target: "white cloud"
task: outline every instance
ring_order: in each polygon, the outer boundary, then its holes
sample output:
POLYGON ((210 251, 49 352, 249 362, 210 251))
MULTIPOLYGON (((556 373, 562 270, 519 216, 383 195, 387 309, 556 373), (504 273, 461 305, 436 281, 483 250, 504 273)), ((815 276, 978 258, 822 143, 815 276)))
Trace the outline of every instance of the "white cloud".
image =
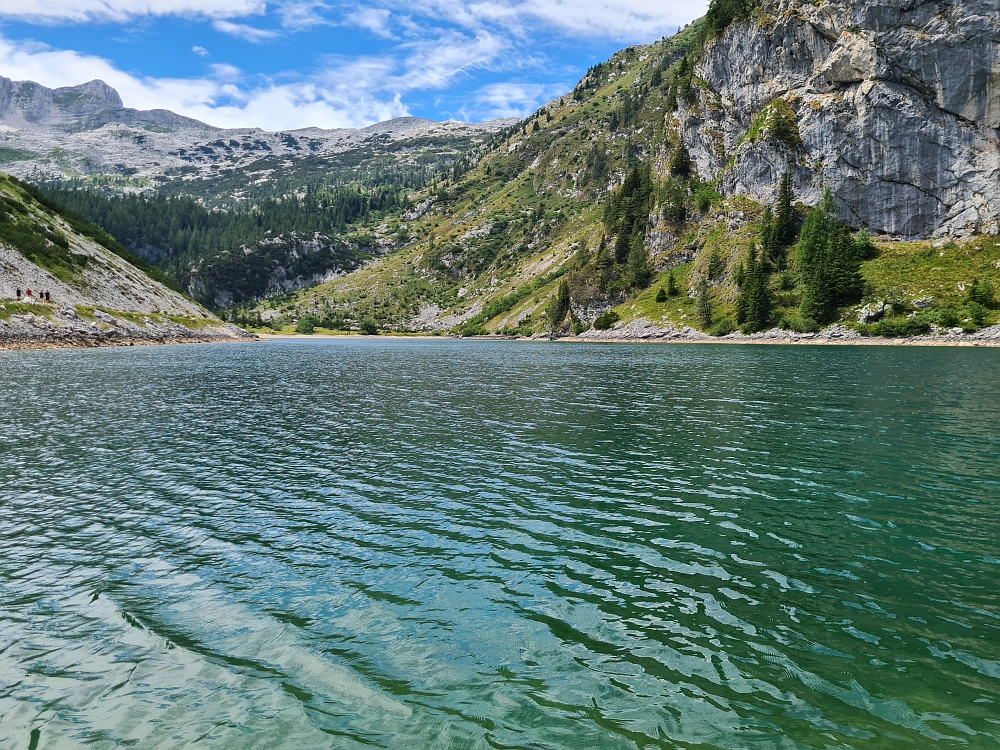
POLYGON ((280 36, 278 31, 261 29, 244 24, 235 23, 219 19, 213 22, 213 28, 220 32, 254 43, 257 43, 280 36))
POLYGON ((375 0, 374 4, 389 8, 401 14, 400 22, 408 17, 417 16, 453 23, 467 29, 477 30, 496 26, 518 37, 528 38, 540 31, 539 25, 576 37, 595 37, 627 42, 642 39, 648 40, 675 31, 677 27, 705 13, 709 0, 694 0, 688 3, 677 0, 375 0))
POLYGON ((193 17, 226 18, 240 17, 263 13, 266 6, 263 0, 7 0, 0 3, 0 18, 11 18, 26 21, 49 23, 103 21, 122 22, 136 17, 173 15, 193 17))
POLYGON ((320 25, 326 25, 330 23, 321 11, 330 10, 330 6, 320 0, 287 0, 279 5, 278 12, 282 26, 287 29, 295 31, 313 28, 320 25))
POLYGON ((397 38, 389 29, 389 22, 391 13, 388 9, 360 8, 345 15, 344 20, 345 25, 349 25, 364 29, 377 36, 384 38, 397 38))
POLYGON ((392 70, 393 62, 375 59, 346 62, 336 71, 304 81, 280 84, 258 77, 248 86, 237 86, 248 77, 236 68, 224 65, 212 66, 212 77, 184 79, 138 77, 120 70, 105 59, 68 50, 58 50, 36 43, 15 43, 0 36, 0 72, 15 80, 32 80, 48 87, 72 86, 92 79, 101 79, 118 90, 126 106, 139 109, 168 108, 180 114, 222 127, 259 127, 269 130, 293 129, 310 126, 327 128, 360 127, 379 121, 409 114, 400 94, 385 90, 384 81, 392 70))
POLYGON ((550 84, 504 82, 486 85, 475 94, 476 105, 471 112, 469 107, 463 108, 462 114, 467 120, 470 114, 487 118, 524 117, 538 109, 542 104, 567 92, 571 86, 564 84, 550 84))
POLYGON ((192 47, 192 52, 197 55, 203 57, 209 56, 209 53, 207 49, 201 46, 196 45, 192 47))
POLYGON ((527 0, 515 6, 521 14, 532 16, 564 31, 573 34, 602 37, 619 40, 628 40, 662 35, 676 31, 677 26, 688 22, 707 11, 708 0, 653 2, 649 0, 527 0))

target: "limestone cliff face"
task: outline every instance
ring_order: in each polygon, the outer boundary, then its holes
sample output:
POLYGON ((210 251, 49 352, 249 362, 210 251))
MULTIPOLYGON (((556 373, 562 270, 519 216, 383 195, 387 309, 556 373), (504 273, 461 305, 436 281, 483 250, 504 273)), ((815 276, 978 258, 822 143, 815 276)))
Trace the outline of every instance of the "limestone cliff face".
POLYGON ((790 166, 801 200, 816 204, 827 186, 833 190, 843 217, 854 226, 905 237, 999 233, 1000 221, 1000 9, 996 0, 849 0, 839 3, 765 0, 751 19, 734 24, 706 47, 695 73, 695 101, 681 102, 677 126, 703 177, 722 177, 723 191, 772 201, 780 175, 790 166), (799 137, 775 138, 770 111, 794 112, 799 137))

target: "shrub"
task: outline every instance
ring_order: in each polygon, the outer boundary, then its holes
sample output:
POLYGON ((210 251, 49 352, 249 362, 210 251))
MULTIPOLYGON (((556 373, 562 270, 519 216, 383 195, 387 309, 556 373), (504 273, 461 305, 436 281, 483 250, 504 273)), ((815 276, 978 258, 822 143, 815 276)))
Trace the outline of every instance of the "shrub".
POLYGON ((973 280, 972 284, 967 292, 967 297, 969 301, 987 307, 991 306, 994 302, 995 289, 989 280, 980 281, 978 278, 973 280))
POLYGON ((893 318, 871 325, 858 326, 859 331, 863 336, 886 337, 903 337, 926 334, 930 332, 930 322, 924 317, 915 317, 911 318, 893 318))
POLYGON ((945 328, 952 328, 957 326, 961 320, 961 317, 958 310, 951 306, 943 306, 932 309, 926 313, 926 319, 930 322, 945 328))
POLYGON ((359 324, 359 330, 362 335, 377 335, 379 332, 379 327, 376 321, 371 317, 364 317, 359 324))
POLYGON ((612 310, 610 310, 601 314, 594 322, 593 326, 596 330, 600 330, 602 331, 610 329, 614 324, 620 321, 620 316, 612 310))
POLYGON ((729 318, 724 318, 712 326, 709 331, 710 335, 718 337, 725 336, 735 331, 736 329, 734 322, 729 318))
POLYGON ((315 316, 309 315, 304 315, 298 322, 296 329, 296 333, 309 335, 314 333, 318 320, 315 316))
POLYGON ((818 332, 821 329, 819 323, 813 318, 801 316, 784 316, 779 323, 779 327, 784 330, 791 330, 800 333, 818 332))
POLYGON ((985 325, 987 313, 987 308, 983 305, 974 301, 971 301, 966 304, 966 308, 973 323, 977 326, 985 325))
POLYGON ((668 296, 664 288, 660 287, 657 293, 655 298, 655 302, 659 304, 666 302, 668 300, 668 296))

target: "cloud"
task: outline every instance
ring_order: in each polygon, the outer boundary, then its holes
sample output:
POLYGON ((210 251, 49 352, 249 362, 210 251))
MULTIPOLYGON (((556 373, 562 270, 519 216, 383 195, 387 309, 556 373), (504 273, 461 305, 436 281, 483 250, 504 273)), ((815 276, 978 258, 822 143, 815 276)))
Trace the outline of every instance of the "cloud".
POLYGON ((319 0, 287 0, 278 6, 278 13, 281 24, 284 28, 295 31, 303 30, 322 25, 327 25, 331 23, 321 11, 327 11, 331 9, 328 4, 319 0))
POLYGON ((202 57, 206 57, 210 54, 207 49, 201 46, 195 46, 192 47, 191 51, 195 54, 202 57))
POLYGON ((49 23, 72 22, 124 22, 137 17, 170 15, 191 17, 232 18, 265 13, 266 5, 264 0, 55 0, 4 0, 0 5, 0 18, 8 18, 31 22, 49 23))
POLYGON ((261 29, 244 24, 235 23, 219 19, 214 21, 212 25, 215 30, 254 43, 259 43, 279 36, 279 31, 261 29))
POLYGON ((525 39, 538 34, 539 24, 573 37, 587 37, 629 42, 639 39, 650 39, 675 31, 677 27, 704 13, 708 5, 708 0, 685 2, 677 0, 517 0, 373 0, 372 5, 400 13, 400 21, 409 17, 422 17, 431 21, 445 21, 469 30, 498 29, 525 39))
POLYGON ((185 79, 141 77, 122 71, 103 58, 67 50, 58 50, 36 43, 15 43, 0 36, 0 68, 5 76, 18 80, 31 80, 52 88, 73 85, 100 78, 119 91, 126 106, 141 109, 168 108, 180 114, 222 127, 259 127, 269 130, 295 129, 310 126, 327 128, 360 127, 379 121, 410 114, 399 94, 386 90, 384 82, 393 69, 393 61, 375 59, 345 61, 338 71, 315 74, 304 80, 280 84, 261 76, 249 77, 233 66, 214 65, 210 77, 185 79))
MULTIPOLYGON (((503 82, 485 85, 473 96, 477 105, 471 113, 468 108, 463 108, 463 115, 474 114, 481 117, 493 118, 524 117, 538 109, 542 104, 567 92, 572 85, 560 84, 551 84, 503 82)), ((463 119, 472 119, 467 116, 463 119)))
POLYGON ((383 8, 360 8, 344 15, 344 24, 364 29, 377 36, 389 39, 398 38, 389 30, 390 10, 383 8))

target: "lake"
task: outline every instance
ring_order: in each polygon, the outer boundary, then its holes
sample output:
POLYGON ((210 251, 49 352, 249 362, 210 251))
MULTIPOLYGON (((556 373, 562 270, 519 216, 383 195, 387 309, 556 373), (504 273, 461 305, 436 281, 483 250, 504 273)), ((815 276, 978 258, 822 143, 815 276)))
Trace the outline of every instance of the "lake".
POLYGON ((632 748, 997 748, 1000 734, 1000 351, 952 348, 596 345, 360 338, 71 351, 0 352, 0 748, 632 748))

